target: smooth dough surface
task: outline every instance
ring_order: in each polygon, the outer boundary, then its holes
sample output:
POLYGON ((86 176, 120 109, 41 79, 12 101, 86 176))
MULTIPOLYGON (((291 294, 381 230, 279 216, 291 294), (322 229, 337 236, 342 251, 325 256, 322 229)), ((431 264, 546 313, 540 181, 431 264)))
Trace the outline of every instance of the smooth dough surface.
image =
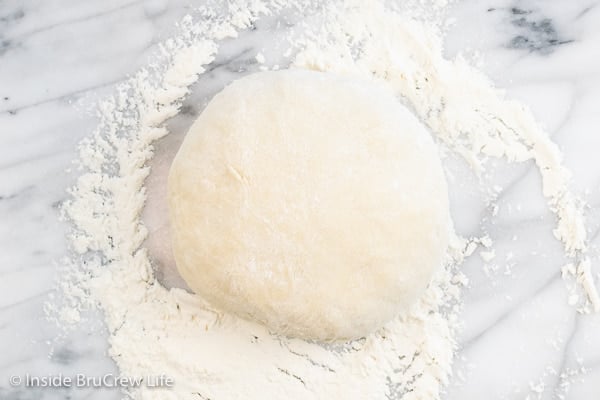
POLYGON ((357 82, 326 73, 297 70, 256 73, 234 82, 214 97, 189 131, 171 167, 168 183, 169 206, 174 254, 178 270, 191 289, 218 308, 263 323, 274 332, 289 336, 325 341, 358 338, 377 329, 411 305, 423 293, 437 267, 441 265, 448 241, 448 203, 446 182, 435 145, 420 122, 386 90, 370 83, 357 82))

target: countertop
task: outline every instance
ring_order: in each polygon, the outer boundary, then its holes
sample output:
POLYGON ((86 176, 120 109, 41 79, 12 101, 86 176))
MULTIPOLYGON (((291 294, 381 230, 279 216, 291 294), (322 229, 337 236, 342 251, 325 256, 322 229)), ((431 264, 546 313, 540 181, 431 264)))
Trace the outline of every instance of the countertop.
MULTIPOLYGON (((183 0, 87 0, 8 0, 0 3, 0 230, 0 399, 120 399, 117 390, 71 389, 33 389, 11 384, 10 376, 84 373, 95 376, 118 372, 107 354, 106 336, 91 329, 75 332, 57 342, 58 329, 46 319, 43 306, 52 290, 61 259, 66 253, 66 224, 58 220, 58 206, 67 196, 66 190, 73 182, 73 176, 65 173, 76 157, 76 144, 93 130, 96 121, 90 108, 93 100, 109 94, 115 85, 144 65, 161 40, 168 37, 174 25, 192 6, 183 0)), ((559 271, 565 260, 560 245, 551 234, 555 222, 541 195, 539 173, 529 164, 518 166, 498 195, 499 214, 492 216, 486 208, 467 210, 456 205, 453 210, 458 232, 464 236, 488 233, 496 245, 498 255, 488 263, 480 256, 470 257, 462 267, 471 284, 464 292, 464 306, 454 378, 444 399, 553 399, 600 400, 600 315, 583 315, 567 304, 568 293, 559 271)), ((600 242, 600 109, 600 1, 470 0, 457 2, 451 12, 456 20, 445 39, 447 56, 479 53, 485 62, 480 66, 509 96, 527 104, 564 153, 564 162, 573 173, 572 189, 585 199, 594 275, 598 277, 600 258, 596 247, 600 242)), ((250 43, 259 50, 261 40, 270 40, 268 32, 250 43)))

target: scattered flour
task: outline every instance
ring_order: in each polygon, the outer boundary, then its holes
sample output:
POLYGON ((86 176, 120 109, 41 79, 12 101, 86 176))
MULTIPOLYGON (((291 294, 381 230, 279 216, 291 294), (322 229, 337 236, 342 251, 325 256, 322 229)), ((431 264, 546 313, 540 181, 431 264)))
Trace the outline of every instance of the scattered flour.
MULTIPOLYGON (((177 114, 189 88, 218 53, 218 40, 237 36, 236 31, 251 26, 258 18, 288 6, 281 1, 228 2, 226 8, 206 7, 197 18, 187 17, 180 23, 180 35, 162 44, 160 61, 119 86, 114 96, 99 104, 99 126, 92 136, 81 144, 79 161, 82 172, 62 210, 75 227, 69 238, 75 255, 65 265, 59 285, 63 293, 62 306, 55 308, 55 318, 74 324, 81 319, 78 311, 98 305, 103 311, 109 333, 110 353, 124 376, 169 375, 176 383, 171 389, 134 388, 123 395, 136 399, 397 399, 438 399, 450 376, 455 347, 454 335, 458 322, 460 288, 469 283, 456 267, 480 245, 487 249, 493 244, 489 238, 466 240, 453 234, 446 262, 421 300, 408 312, 366 338, 348 343, 326 345, 274 336, 260 326, 211 309, 198 298, 181 289, 166 289, 155 279, 148 252, 142 245, 148 232, 139 219, 146 197, 144 182, 150 171, 147 164, 153 155, 153 142, 167 134, 164 121, 177 114)), ((534 159, 539 166, 544 184, 544 193, 559 222, 555 234, 574 261, 562 271, 577 278, 588 294, 576 303, 585 310, 588 300, 596 309, 600 303, 594 287, 586 252, 586 233, 579 201, 567 189, 569 174, 561 164, 560 153, 521 104, 503 99, 502 93, 493 88, 489 81, 460 58, 450 61, 443 59, 437 26, 421 22, 424 16, 406 17, 411 13, 385 8, 379 1, 336 1, 326 5, 294 4, 296 8, 312 10, 307 21, 290 41, 295 66, 330 71, 366 79, 385 80, 445 144, 466 159, 478 173, 484 172, 486 157, 502 157, 512 162, 534 159)), ((430 4, 435 19, 446 3, 439 1, 430 4)))
POLYGON ((539 379, 529 382, 529 393, 526 393, 524 400, 540 400, 546 397, 550 393, 552 394, 552 398, 562 400, 566 399, 571 386, 575 383, 583 381, 583 375, 587 372, 581 360, 577 360, 575 368, 567 367, 563 369, 560 373, 550 366, 545 368, 539 379), (556 382, 555 386, 550 388, 544 383, 549 379, 556 382))
POLYGON ((535 161, 542 177, 543 194, 547 199, 550 210, 556 215, 558 223, 553 235, 562 242, 566 253, 576 265, 574 275, 586 294, 577 308, 582 312, 600 311, 600 300, 591 272, 591 263, 587 254, 587 232, 585 227, 582 202, 568 190, 570 172, 564 167, 559 149, 535 121, 530 111, 519 102, 506 100, 503 92, 495 88, 487 78, 461 58, 447 60, 443 58, 441 37, 435 29, 399 13, 392 12, 377 0, 358 1, 348 0, 342 8, 336 2, 326 9, 323 26, 296 41, 302 49, 295 62, 300 67, 331 71, 367 79, 386 81, 444 143, 465 159, 478 174, 484 173, 486 161, 491 157, 502 158, 510 162, 535 161))

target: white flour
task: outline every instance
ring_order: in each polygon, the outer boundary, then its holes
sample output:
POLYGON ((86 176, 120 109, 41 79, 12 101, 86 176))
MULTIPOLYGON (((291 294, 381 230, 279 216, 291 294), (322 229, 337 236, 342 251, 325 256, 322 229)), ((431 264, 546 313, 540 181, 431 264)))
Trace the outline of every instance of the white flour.
POLYGON ((385 80, 395 90, 443 142, 460 155, 480 174, 484 173, 486 160, 490 157, 503 158, 510 162, 535 161, 542 177, 543 193, 548 200, 550 210, 557 216, 557 226, 553 233, 564 245, 565 253, 573 259, 573 266, 563 270, 575 276, 586 294, 578 304, 581 312, 600 311, 600 300, 591 273, 591 264, 587 255, 587 238, 581 201, 568 190, 570 173, 562 164, 562 157, 558 148, 535 121, 530 111, 518 102, 505 100, 503 92, 496 90, 488 79, 460 58, 451 61, 443 59, 441 39, 437 33, 423 24, 389 11, 379 1, 348 1, 344 9, 334 6, 327 9, 326 26, 300 42, 303 49, 296 59, 296 66, 337 72, 369 79, 385 80))
MULTIPOLYGON (((66 322, 79 321, 79 310, 96 305, 103 309, 110 336, 110 353, 124 376, 168 375, 175 381, 173 389, 134 388, 128 395, 137 399, 387 399, 438 399, 451 373, 460 288, 467 280, 454 268, 480 244, 487 248, 492 244, 487 238, 467 241, 453 235, 446 264, 421 300, 409 312, 363 340, 330 346, 272 336, 262 327, 210 309, 200 299, 180 289, 166 289, 155 279, 147 250, 141 246, 148 233, 139 218, 145 202, 144 181, 151 171, 146 165, 153 155, 152 143, 168 133, 163 122, 177 114, 188 89, 218 52, 217 40, 236 36, 236 29, 247 27, 261 15, 278 10, 282 5, 252 1, 247 4, 239 2, 218 13, 206 11, 201 23, 188 16, 180 25, 181 35, 164 43, 159 66, 144 70, 119 87, 116 94, 99 105, 100 124, 92 137, 81 145, 80 160, 83 171, 63 211, 75 227, 70 239, 76 255, 67 265, 61 285, 65 304, 57 310, 59 319, 66 322)), ((312 16, 292 40, 296 65, 387 82, 444 143, 466 159, 480 174, 484 172, 486 157, 503 157, 509 161, 535 160, 542 173, 545 194, 559 221, 555 233, 574 262, 563 270, 578 277, 594 307, 600 304, 592 281, 589 260, 585 257, 586 237, 579 201, 567 190, 568 173, 560 163, 560 154, 521 104, 508 101, 486 79, 462 60, 447 61, 442 58, 439 34, 428 25, 388 9, 376 1, 337 2, 321 11, 311 6, 312 16)), ((443 3, 437 1, 431 8, 440 13, 443 3)), ((587 302, 573 301, 586 311, 587 302)))

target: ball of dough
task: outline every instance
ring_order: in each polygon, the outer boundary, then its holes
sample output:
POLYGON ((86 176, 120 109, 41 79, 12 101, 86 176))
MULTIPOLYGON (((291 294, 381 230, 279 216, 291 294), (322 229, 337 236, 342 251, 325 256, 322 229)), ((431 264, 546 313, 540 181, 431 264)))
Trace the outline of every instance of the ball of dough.
POLYGON ((190 129, 172 164, 168 182, 168 192, 174 254, 179 272, 191 289, 217 308, 263 323, 273 332, 289 336, 326 341, 362 337, 383 325, 417 300, 427 286, 435 269, 441 264, 448 242, 448 199, 445 178, 434 143, 418 120, 387 90, 370 83, 352 81, 329 73, 290 70, 254 74, 236 81, 216 95, 190 129))

